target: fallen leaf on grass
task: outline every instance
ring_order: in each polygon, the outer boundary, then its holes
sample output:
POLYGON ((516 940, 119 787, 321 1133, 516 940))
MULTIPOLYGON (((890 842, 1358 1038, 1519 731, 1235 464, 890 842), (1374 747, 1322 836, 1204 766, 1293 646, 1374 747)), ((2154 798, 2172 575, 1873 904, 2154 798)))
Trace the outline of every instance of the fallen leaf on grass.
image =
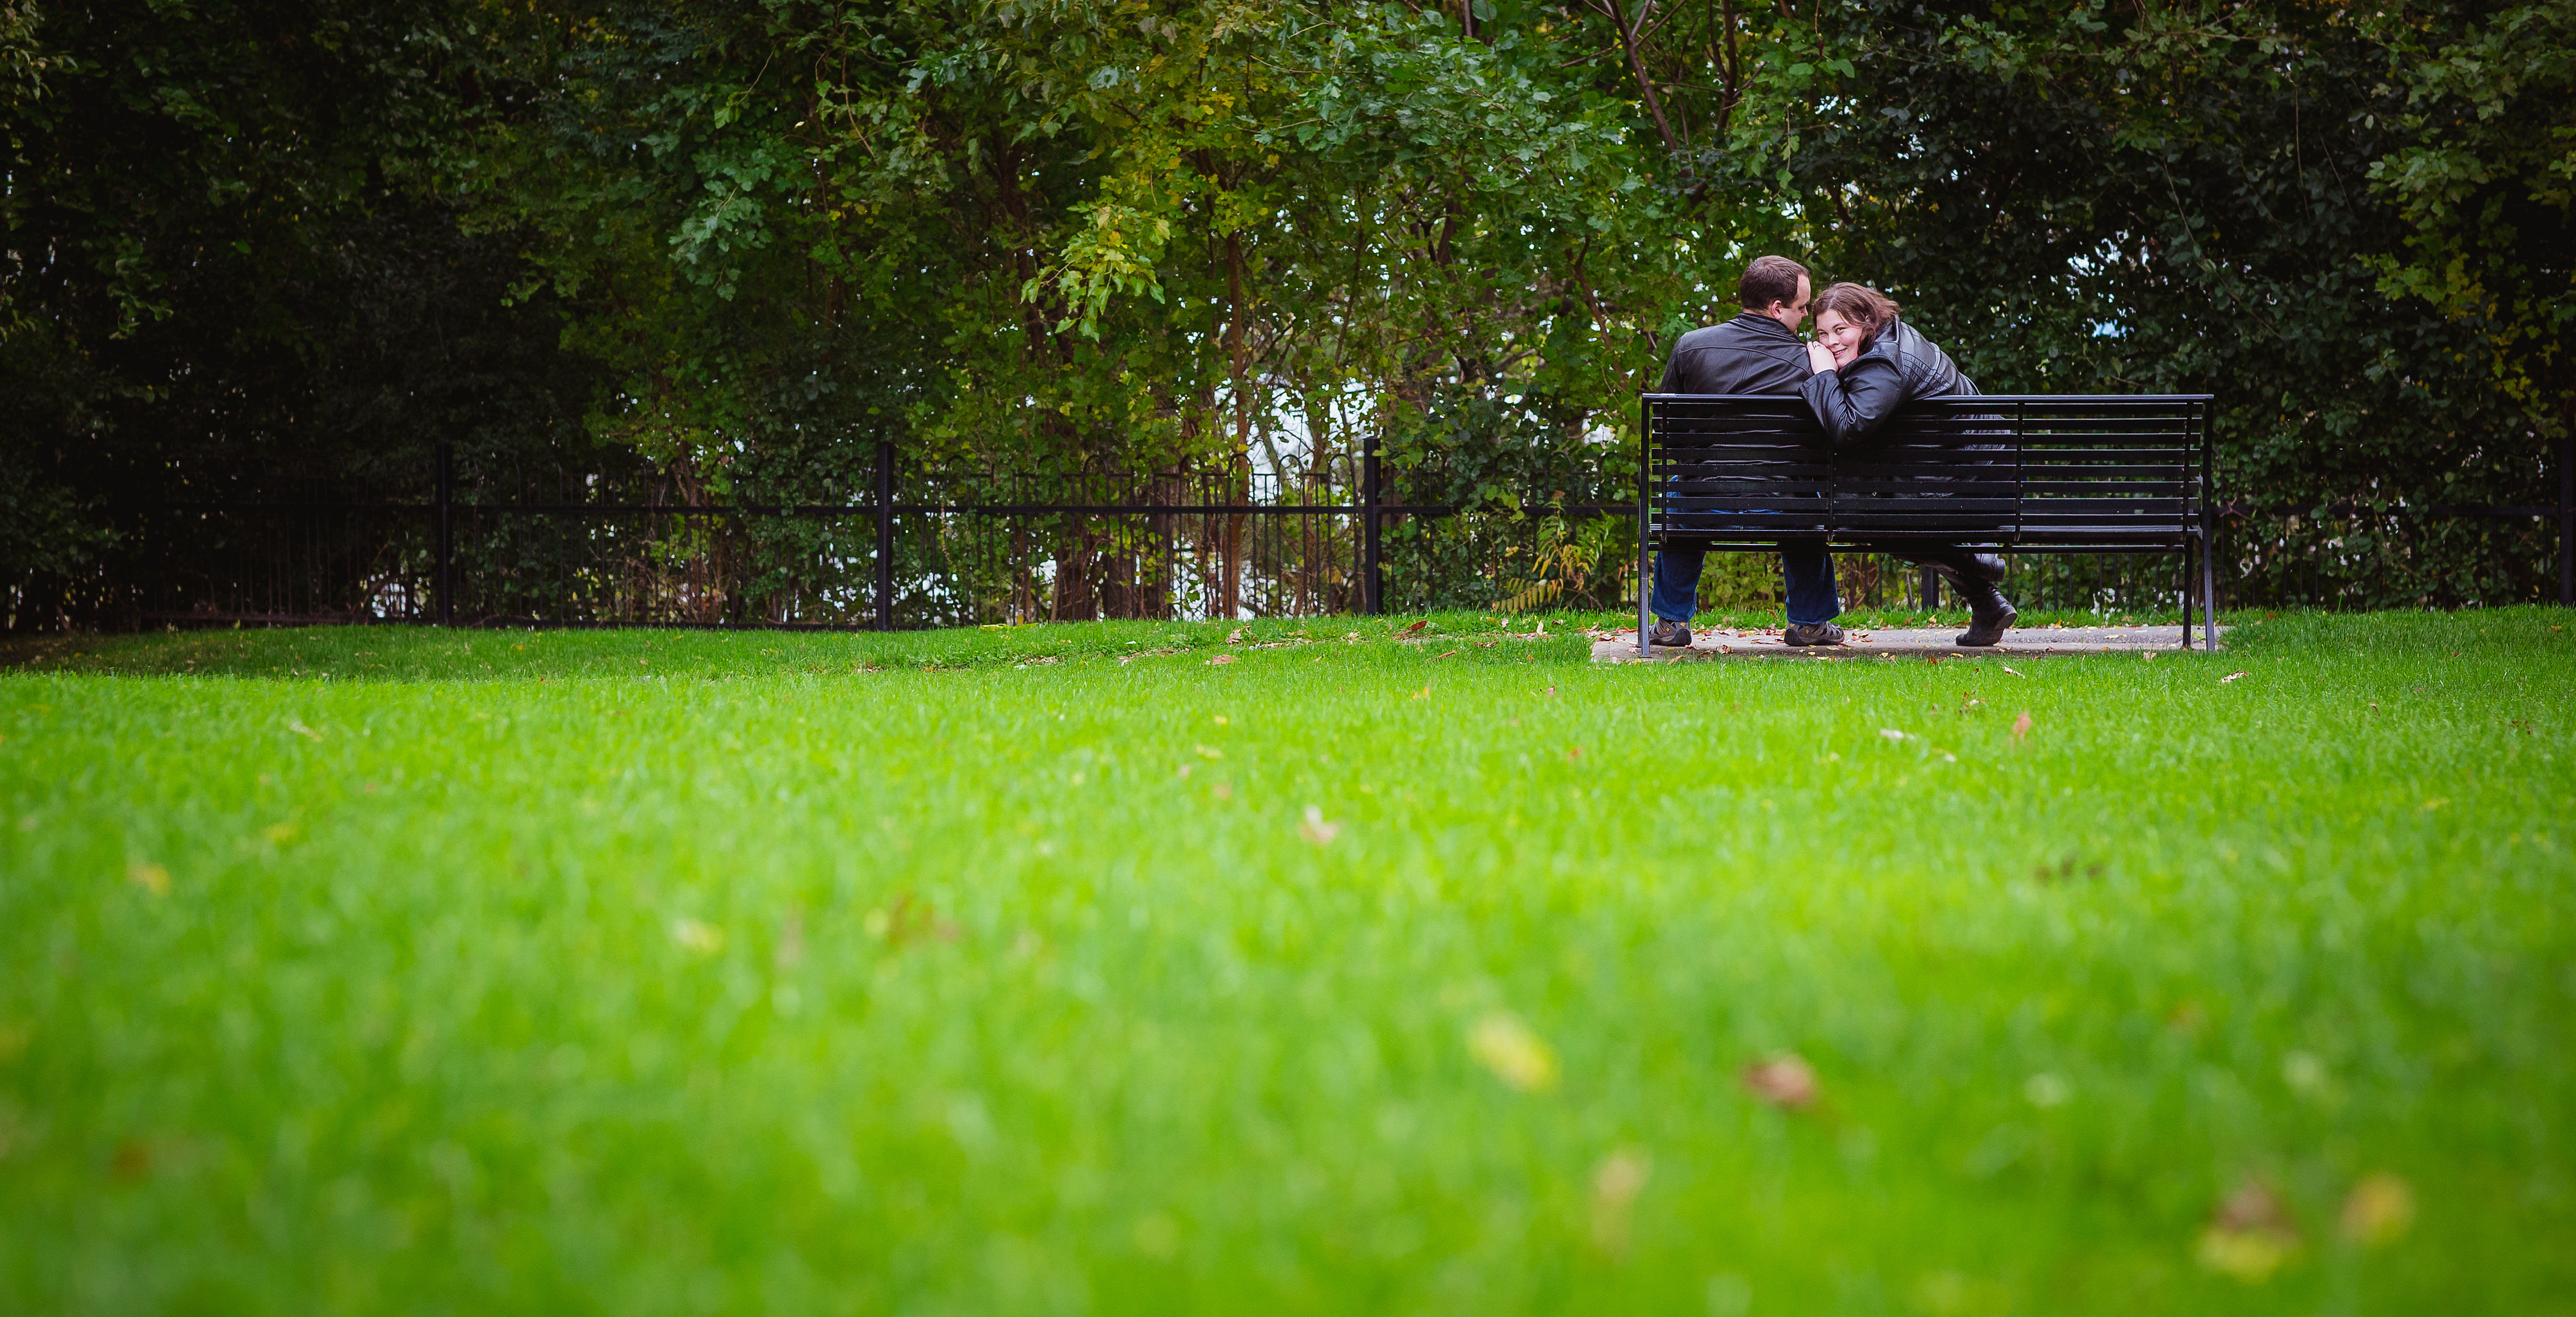
POLYGON ((2227 684, 2249 675, 2248 672, 2239 670, 2220 678, 2220 684, 2227 684))
POLYGON ((1397 633, 1401 636, 1412 636, 1422 631, 1427 625, 1427 619, 1416 621, 1397 633))
POLYGON ((294 717, 288 717, 287 722, 287 728, 293 733, 317 742, 324 740, 324 734, 309 727, 294 717))
POLYGON ((1222 751, 1214 747, 1200 744, 1194 746, 1194 751, 1203 758, 1214 760, 1223 759, 1222 751))
POLYGON ((721 928, 690 918, 678 918, 671 923, 671 935, 682 947, 700 956, 709 956, 721 951, 725 942, 725 933, 721 928))
POLYGON ((1471 1055, 1508 1085, 1523 1092, 1543 1092, 1553 1088, 1557 1080, 1557 1061, 1549 1047, 1525 1024, 1508 1011, 1495 1010, 1481 1017, 1469 1032, 1467 1041, 1471 1055))
POLYGON ((1206 661, 1206 664, 1212 666, 1233 664, 1237 661, 1235 656, 1231 654, 1219 654, 1206 661))
POLYGON ((1411 693, 1410 698, 1415 699, 1427 699, 1431 693, 1431 688, 1427 683, 1426 686, 1417 691, 1411 693))
POLYGON ((147 862, 130 865, 127 876, 129 882, 144 889, 154 896, 166 896, 170 890, 171 878, 167 868, 160 864, 147 862))
POLYGON ((2415 1214, 2414 1196, 2406 1181, 2385 1171, 2363 1177, 2346 1197, 2340 1213, 2340 1229, 2345 1238, 2371 1248, 2394 1241, 2411 1227, 2415 1214))
POLYGON ((888 907, 872 910, 863 917, 862 927, 869 936, 883 940, 890 946, 899 948, 910 942, 927 937, 953 942, 960 936, 956 924, 943 918, 928 904, 916 901, 910 892, 902 892, 888 907))
POLYGON ((1584 752, 1582 747, 1578 745, 1569 748, 1567 752, 1567 757, 1570 762, 1579 760, 1584 752))
POLYGON ((1814 1103, 1819 1095, 1819 1087, 1812 1068, 1795 1054, 1784 1053, 1746 1067, 1740 1076, 1745 1088, 1759 1098, 1790 1110, 1802 1109, 1814 1103))
POLYGON ((2018 678, 2024 678, 2027 674, 2023 674, 2008 666, 2001 666, 2001 671, 2007 674, 2012 675, 2018 678))
POLYGON ((1304 808, 1304 819, 1299 828, 1300 835, 1309 842, 1320 847, 1330 844, 1338 835, 1343 826, 1340 822, 1326 820, 1319 806, 1309 805, 1304 808))
POLYGON ((2221 1203, 2199 1241, 2196 1256, 2201 1265, 2249 1284, 2262 1283, 2294 1255, 2300 1244, 2299 1235, 2285 1205, 2267 1185, 2250 1179, 2221 1203))
POLYGON ((1629 1245, 1631 1207, 1651 1175, 1651 1159, 1642 1149, 1622 1148, 1613 1151, 1596 1169, 1593 1179, 1592 1238, 1597 1248, 1613 1257, 1625 1255, 1629 1245))
POLYGON ((1226 644, 1237 644, 1243 642, 1244 632, 1240 627, 1230 632, 1225 639, 1226 644))
POLYGON ((1432 661, 1436 661, 1442 659, 1453 656, 1460 651, 1453 650, 1432 656, 1432 661))
POLYGON ((2026 709, 2020 712, 2010 730, 2010 734, 2016 742, 2022 741, 2032 729, 2033 723, 2026 709))
POLYGON ((1907 739, 1907 733, 1898 729, 1882 728, 1879 733, 1883 738, 1900 742, 1907 739))

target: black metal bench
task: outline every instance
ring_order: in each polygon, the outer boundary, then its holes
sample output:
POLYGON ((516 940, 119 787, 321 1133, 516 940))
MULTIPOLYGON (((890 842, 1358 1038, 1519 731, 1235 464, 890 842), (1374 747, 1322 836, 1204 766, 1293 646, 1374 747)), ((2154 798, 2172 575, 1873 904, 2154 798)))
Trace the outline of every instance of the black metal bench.
MULTIPOLYGON (((1639 642, 1641 656, 1650 656, 1651 551, 1668 544, 1715 549, 1773 550, 1783 541, 1822 541, 1832 548, 1901 553, 1911 544, 1954 544, 2008 553, 2179 552, 2184 649, 2191 647, 2193 561, 2199 558, 2203 601, 2214 600, 2214 567, 2209 561, 2211 395, 1977 396, 1919 400, 1862 443, 1835 449, 1798 396, 1648 394, 1642 399, 1639 513, 1639 642)), ((2216 648, 2216 624, 2204 602, 2204 647, 2216 648)))

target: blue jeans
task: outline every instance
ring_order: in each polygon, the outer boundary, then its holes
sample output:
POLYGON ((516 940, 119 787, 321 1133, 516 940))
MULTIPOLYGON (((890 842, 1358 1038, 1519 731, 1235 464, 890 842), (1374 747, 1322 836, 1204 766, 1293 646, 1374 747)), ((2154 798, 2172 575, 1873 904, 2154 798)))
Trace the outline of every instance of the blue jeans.
MULTIPOLYGON (((1831 556, 1821 541, 1791 542, 1780 544, 1786 587, 1786 615, 1792 624, 1814 624, 1832 621, 1841 611, 1831 556)), ((1669 545, 1657 552, 1650 606, 1658 620, 1687 622, 1697 613, 1697 587, 1705 559, 1705 550, 1669 545)))

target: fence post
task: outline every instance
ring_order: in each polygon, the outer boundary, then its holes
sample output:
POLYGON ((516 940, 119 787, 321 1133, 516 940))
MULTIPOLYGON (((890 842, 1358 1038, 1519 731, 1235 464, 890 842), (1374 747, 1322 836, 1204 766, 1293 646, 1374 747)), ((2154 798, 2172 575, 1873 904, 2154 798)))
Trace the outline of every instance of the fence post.
POLYGON ((1361 479, 1362 513, 1362 531, 1361 610, 1364 615, 1378 615, 1382 606, 1382 585, 1380 563, 1377 436, 1371 429, 1364 439, 1361 479))
POLYGON ((880 441, 877 447, 875 478, 875 610, 874 628, 881 632, 891 630, 893 610, 891 561, 892 529, 893 446, 890 441, 880 441))
POLYGON ((436 490, 437 504, 437 566, 438 620, 441 625, 453 625, 452 501, 452 442, 441 441, 438 449, 436 490))
POLYGON ((2570 426, 2570 432, 2562 435, 2558 465, 2559 602, 2563 606, 2576 606, 2576 426, 2570 426))

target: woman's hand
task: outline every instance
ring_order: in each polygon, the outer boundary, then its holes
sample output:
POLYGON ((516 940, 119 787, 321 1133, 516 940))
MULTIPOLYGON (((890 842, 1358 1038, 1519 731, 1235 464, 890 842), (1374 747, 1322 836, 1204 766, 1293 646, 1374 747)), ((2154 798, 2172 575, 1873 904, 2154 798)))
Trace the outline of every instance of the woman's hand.
POLYGON ((1807 354, 1812 374, 1820 374, 1834 371, 1837 367, 1832 354, 1825 344, 1819 341, 1809 340, 1806 345, 1807 354))

